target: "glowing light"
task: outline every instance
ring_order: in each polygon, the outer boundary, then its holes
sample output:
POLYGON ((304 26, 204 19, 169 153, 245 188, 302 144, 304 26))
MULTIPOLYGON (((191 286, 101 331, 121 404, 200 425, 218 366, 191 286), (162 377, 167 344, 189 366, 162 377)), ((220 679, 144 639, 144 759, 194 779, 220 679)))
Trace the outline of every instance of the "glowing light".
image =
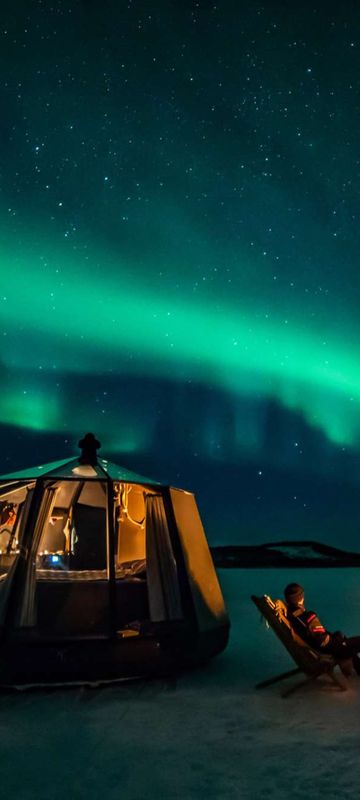
MULTIPOLYGON (((183 376, 207 384, 211 382, 235 394, 272 396, 289 408, 300 410, 310 424, 322 428, 331 439, 340 443, 352 443, 360 434, 360 377, 356 348, 345 348, 341 339, 327 337, 327 358, 324 358, 323 338, 310 330, 303 331, 295 321, 284 326, 281 320, 261 318, 246 304, 237 308, 228 300, 225 307, 214 300, 196 303, 181 295, 172 300, 158 288, 134 287, 134 281, 126 276, 126 265, 118 265, 122 277, 115 280, 109 271, 92 270, 88 261, 85 268, 79 257, 65 257, 60 247, 52 254, 52 271, 42 269, 30 247, 14 256, 13 249, 2 257, 1 272, 6 273, 7 295, 11 301, 2 304, 2 317, 9 333, 2 355, 11 376, 0 398, 0 421, 40 430, 57 430, 63 424, 63 405, 54 384, 54 360, 57 370, 92 373, 97 366, 112 369, 115 362, 130 373, 153 376, 183 376), (24 392, 18 379, 13 378, 14 368, 24 374, 29 370, 38 374, 37 387, 24 392), (45 299, 53 294, 57 299, 56 313, 49 313, 45 299), (61 282, 54 287, 54 266, 59 273, 61 263, 61 282), (18 333, 17 317, 22 319, 21 337, 18 333), (25 336, 29 346, 25 349, 20 343, 25 336), (11 269, 10 258, 17 263, 17 270, 11 269), (349 410, 349 396, 354 404, 349 410)), ((119 443, 124 452, 138 449, 148 436, 148 425, 142 433, 136 421, 130 433, 127 419, 119 443)), ((83 404, 72 413, 66 430, 76 430, 92 421, 93 411, 83 404)), ((111 418, 107 421, 105 407, 103 429, 114 430, 111 418)))

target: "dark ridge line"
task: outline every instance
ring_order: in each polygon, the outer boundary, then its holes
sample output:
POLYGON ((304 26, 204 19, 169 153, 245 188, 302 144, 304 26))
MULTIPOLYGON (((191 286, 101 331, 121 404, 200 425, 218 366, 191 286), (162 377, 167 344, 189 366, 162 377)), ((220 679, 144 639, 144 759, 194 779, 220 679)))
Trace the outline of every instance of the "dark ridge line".
POLYGON ((225 568, 244 567, 248 568, 255 567, 315 567, 319 568, 330 567, 345 567, 360 566, 360 554, 343 550, 311 540, 302 540, 294 541, 284 540, 279 542, 273 542, 260 545, 223 545, 211 547, 211 551, 215 566, 225 568), (278 548, 285 548, 289 547, 293 549, 294 553, 281 552, 278 548), (301 553, 302 548, 312 549, 314 555, 301 553))

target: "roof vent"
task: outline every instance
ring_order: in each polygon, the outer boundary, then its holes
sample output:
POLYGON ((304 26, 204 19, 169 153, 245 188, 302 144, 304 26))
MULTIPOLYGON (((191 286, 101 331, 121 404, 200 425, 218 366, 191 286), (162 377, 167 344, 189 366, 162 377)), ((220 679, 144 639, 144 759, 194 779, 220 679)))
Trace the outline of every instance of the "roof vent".
POLYGON ((96 451, 101 447, 101 443, 96 439, 93 433, 87 433, 84 438, 80 440, 78 444, 82 451, 79 461, 80 464, 97 465, 97 455, 96 451))

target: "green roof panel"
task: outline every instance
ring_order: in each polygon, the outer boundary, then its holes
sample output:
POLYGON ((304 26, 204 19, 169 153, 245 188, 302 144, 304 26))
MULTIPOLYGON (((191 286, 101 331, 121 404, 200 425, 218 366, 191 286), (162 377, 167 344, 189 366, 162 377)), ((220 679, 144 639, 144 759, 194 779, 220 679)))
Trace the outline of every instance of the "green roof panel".
POLYGON ((42 477, 55 470, 59 470, 69 463, 69 458, 58 461, 50 462, 42 465, 29 467, 27 469, 3 475, 0 476, 0 481, 9 479, 10 480, 34 479, 42 477))
POLYGON ((159 482, 136 473, 112 462, 99 458, 98 463, 94 466, 84 464, 76 457, 73 458, 44 464, 27 468, 27 469, 3 475, 0 476, 0 481, 7 480, 12 480, 16 481, 29 479, 46 478, 72 479, 81 478, 91 480, 103 480, 109 478, 114 481, 118 481, 159 486, 159 482))
POLYGON ((160 485, 159 482, 144 476, 138 474, 114 463, 101 458, 99 458, 98 463, 107 475, 110 478, 115 481, 153 485, 160 485))

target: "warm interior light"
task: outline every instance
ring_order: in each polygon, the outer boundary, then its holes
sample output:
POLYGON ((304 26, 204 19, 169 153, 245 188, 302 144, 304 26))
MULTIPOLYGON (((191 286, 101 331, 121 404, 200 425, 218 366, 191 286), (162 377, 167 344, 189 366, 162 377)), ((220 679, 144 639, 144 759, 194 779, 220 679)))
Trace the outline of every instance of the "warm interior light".
POLYGON ((95 470, 91 465, 85 464, 84 465, 80 465, 72 469, 72 473, 76 475, 90 477, 97 477, 97 474, 95 470))

